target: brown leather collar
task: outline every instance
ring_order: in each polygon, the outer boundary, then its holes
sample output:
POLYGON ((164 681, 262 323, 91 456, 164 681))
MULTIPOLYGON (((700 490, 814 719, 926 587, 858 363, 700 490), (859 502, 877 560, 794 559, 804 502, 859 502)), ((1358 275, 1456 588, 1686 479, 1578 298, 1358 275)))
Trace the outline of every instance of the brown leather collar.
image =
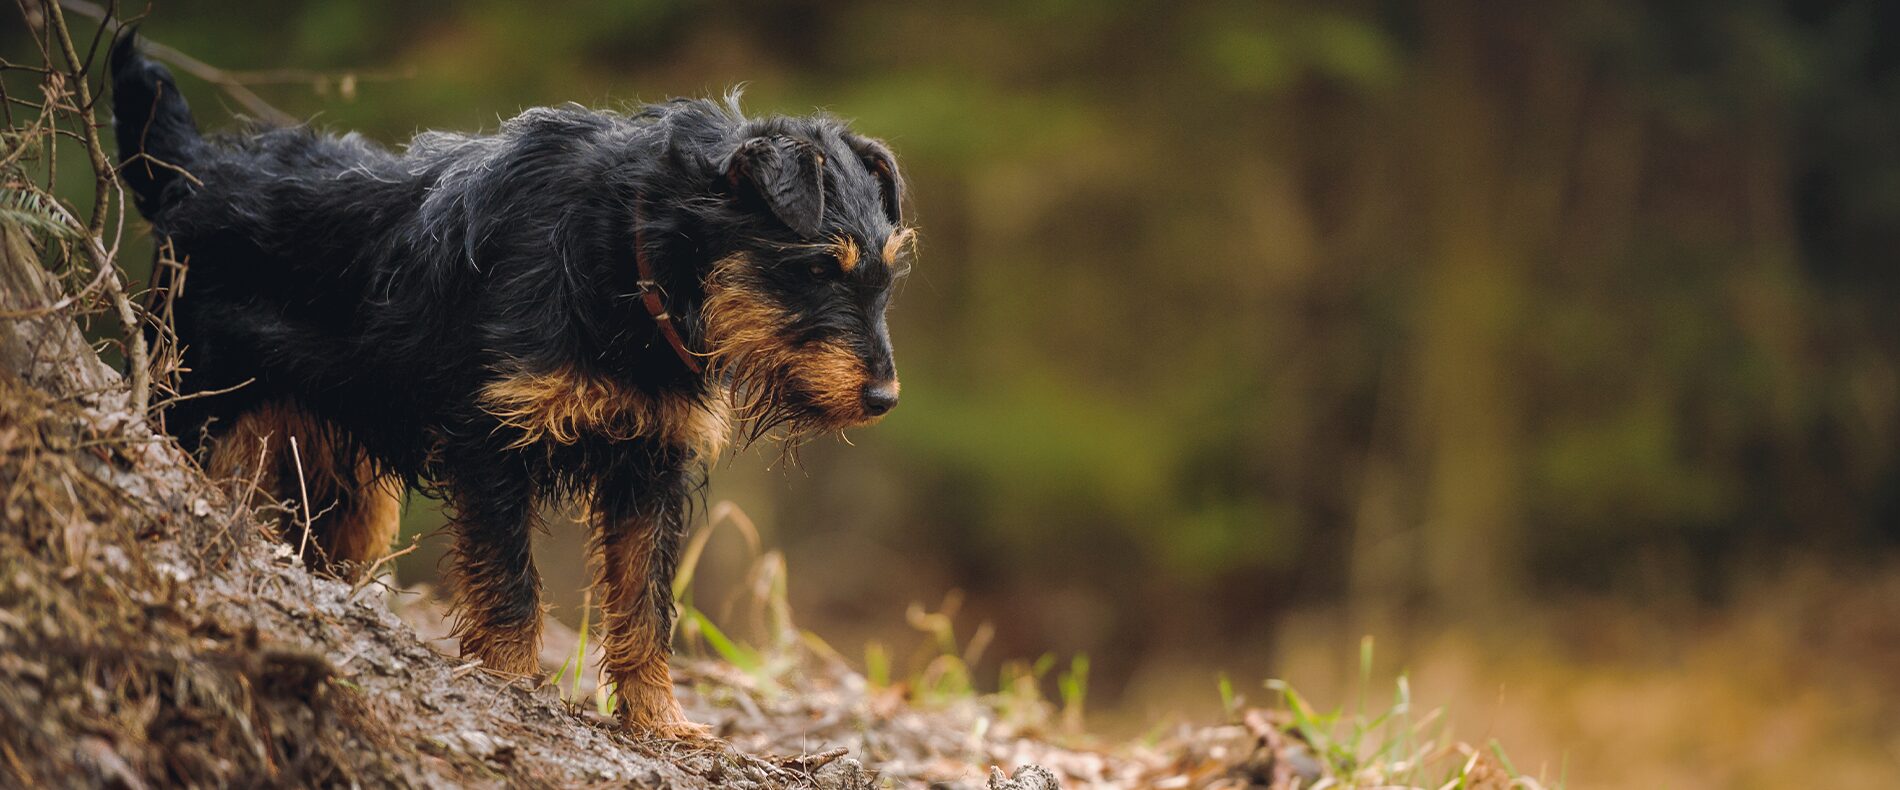
POLYGON ((647 312, 666 341, 689 370, 697 374, 703 370, 699 359, 687 349, 666 307, 663 292, 655 279, 646 243, 643 212, 644 198, 636 193, 633 207, 635 258, 638 276, 638 293, 647 312))

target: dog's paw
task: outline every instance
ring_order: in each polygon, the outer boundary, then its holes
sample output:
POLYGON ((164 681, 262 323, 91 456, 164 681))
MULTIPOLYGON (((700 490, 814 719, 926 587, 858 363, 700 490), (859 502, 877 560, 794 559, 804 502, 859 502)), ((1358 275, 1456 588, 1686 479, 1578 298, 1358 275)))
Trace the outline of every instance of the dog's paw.
POLYGON ((713 742, 718 740, 710 726, 689 721, 682 718, 674 721, 657 724, 645 729, 655 736, 673 740, 695 742, 713 742))
POLYGON ((710 726, 696 723, 687 719, 675 700, 670 694, 647 710, 623 709, 620 713, 620 723, 625 731, 636 735, 692 742, 713 742, 718 740, 710 726))

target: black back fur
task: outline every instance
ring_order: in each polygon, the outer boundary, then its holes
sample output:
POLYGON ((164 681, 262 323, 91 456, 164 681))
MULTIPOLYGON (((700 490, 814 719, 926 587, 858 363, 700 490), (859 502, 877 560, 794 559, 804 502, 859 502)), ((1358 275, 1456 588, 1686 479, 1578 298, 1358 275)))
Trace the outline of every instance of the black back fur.
POLYGON ((246 402, 290 396, 339 425, 393 470, 425 483, 430 430, 450 439, 493 427, 472 410, 477 390, 499 369, 577 367, 645 391, 701 392, 730 382, 696 380, 662 341, 639 303, 632 220, 635 196, 643 197, 651 258, 690 348, 705 348, 705 328, 695 321, 709 266, 738 252, 755 254, 766 289, 798 323, 780 328, 792 343, 839 338, 859 352, 873 379, 895 375, 881 315, 897 268, 873 262, 846 275, 829 268, 828 240, 848 237, 875 251, 898 231, 900 188, 883 147, 824 117, 746 120, 731 101, 673 100, 621 115, 571 106, 527 110, 487 137, 427 131, 395 154, 357 135, 327 136, 302 128, 255 129, 205 142, 165 69, 139 56, 127 36, 114 53, 115 107, 123 175, 144 214, 190 269, 177 327, 188 350, 188 391, 220 389, 256 379, 232 394, 179 405, 167 422, 180 438, 194 443, 210 417, 244 411, 246 402), (731 180, 736 155, 780 163, 758 196, 739 193, 731 180))

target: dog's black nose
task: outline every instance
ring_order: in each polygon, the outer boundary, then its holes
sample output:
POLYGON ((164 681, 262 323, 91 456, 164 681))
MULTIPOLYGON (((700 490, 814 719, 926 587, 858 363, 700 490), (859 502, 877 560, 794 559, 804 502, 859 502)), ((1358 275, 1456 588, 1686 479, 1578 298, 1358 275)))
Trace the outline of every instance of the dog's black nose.
POLYGON ((863 408, 868 416, 880 416, 890 411, 897 404, 899 397, 899 386, 897 381, 893 379, 866 383, 862 391, 863 408))

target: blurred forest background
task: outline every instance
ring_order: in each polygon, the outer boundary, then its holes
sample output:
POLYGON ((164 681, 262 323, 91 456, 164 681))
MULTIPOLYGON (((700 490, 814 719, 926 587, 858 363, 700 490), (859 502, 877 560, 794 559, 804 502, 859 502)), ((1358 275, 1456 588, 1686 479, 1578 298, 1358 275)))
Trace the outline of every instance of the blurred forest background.
MULTIPOLYGON (((827 110, 892 143, 910 180, 921 258, 892 315, 906 402, 879 427, 808 447, 795 468, 755 450, 720 469, 708 498, 741 506, 788 557, 799 620, 841 649, 918 642, 904 610, 961 590, 960 631, 995 624, 985 665, 1046 652, 1092 656, 1091 715, 1109 729, 1138 734, 1171 715, 1218 715, 1217 671, 1257 698, 1261 677, 1288 677, 1326 704, 1357 694, 1360 636, 1375 636, 1377 679, 1408 671, 1422 703, 1449 704, 1461 738, 1500 738, 1519 764, 1564 766, 1578 786, 1893 786, 1900 766, 1900 304, 1900 5, 1880 2, 1087 2, 280 2, 157 0, 141 28, 152 38, 229 70, 290 115, 397 145, 419 129, 491 129, 520 108, 569 101, 604 107, 748 85, 753 114, 827 110)), ((578 620, 581 531, 556 527, 539 548, 559 617, 578 620)), ((183 84, 205 126, 228 128, 238 107, 201 80, 183 84)), ((748 559, 738 540, 717 539, 704 585, 736 584, 748 559)), ((405 582, 433 578, 440 538, 404 560, 405 582)), ((406 527, 427 534, 440 517, 417 499, 406 527)))

